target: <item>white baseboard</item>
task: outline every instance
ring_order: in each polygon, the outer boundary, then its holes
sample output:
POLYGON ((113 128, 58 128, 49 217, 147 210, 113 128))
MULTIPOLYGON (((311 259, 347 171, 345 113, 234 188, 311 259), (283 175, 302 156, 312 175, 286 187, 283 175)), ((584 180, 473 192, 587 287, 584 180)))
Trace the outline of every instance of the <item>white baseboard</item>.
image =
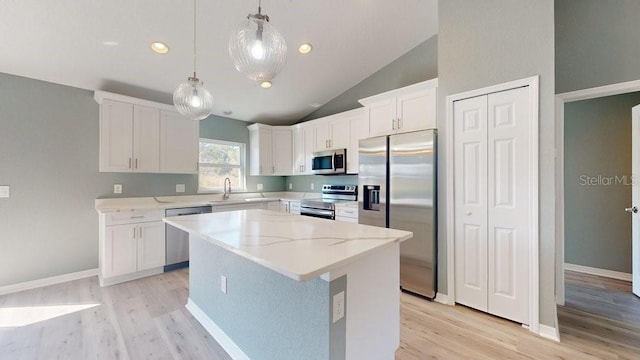
POLYGON ((433 301, 439 303, 447 305, 454 305, 454 304, 449 302, 449 298, 447 294, 437 293, 436 296, 433 301))
POLYGON ((228 354, 233 360, 249 360, 249 357, 228 337, 226 333, 220 329, 206 313, 200 308, 189 298, 186 307, 187 309, 194 317, 209 333, 228 354))
POLYGON ((98 275, 98 269, 91 269, 88 270, 72 273, 36 280, 15 284, 0 287, 0 295, 3 295, 18 292, 32 289, 61 283, 81 279, 98 275))
POLYGON ((632 281, 632 274, 604 269, 597 268, 567 263, 564 263, 564 269, 567 270, 589 274, 599 276, 621 280, 628 281, 632 281))
POLYGON ((558 342, 560 342, 558 328, 541 324, 539 324, 539 335, 544 338, 558 342))

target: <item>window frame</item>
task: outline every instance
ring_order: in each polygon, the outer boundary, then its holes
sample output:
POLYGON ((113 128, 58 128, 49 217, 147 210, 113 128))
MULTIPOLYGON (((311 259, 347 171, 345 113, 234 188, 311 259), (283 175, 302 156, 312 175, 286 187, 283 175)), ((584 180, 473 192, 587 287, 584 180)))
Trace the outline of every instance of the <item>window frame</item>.
POLYGON ((206 143, 218 145, 224 145, 239 146, 241 154, 239 155, 240 165, 223 164, 201 163, 199 157, 198 162, 198 193, 220 193, 224 192, 224 188, 216 188, 202 187, 200 180, 200 167, 231 167, 240 169, 241 181, 242 188, 234 188, 233 191, 246 191, 247 169, 246 165, 247 149, 246 143, 206 138, 199 138, 199 150, 201 143, 206 143))

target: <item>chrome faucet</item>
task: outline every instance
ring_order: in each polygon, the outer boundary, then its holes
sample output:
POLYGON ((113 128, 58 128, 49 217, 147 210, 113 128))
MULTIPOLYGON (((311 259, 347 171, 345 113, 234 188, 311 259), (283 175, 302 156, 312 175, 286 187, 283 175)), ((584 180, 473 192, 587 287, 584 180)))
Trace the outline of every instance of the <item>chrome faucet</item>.
POLYGON ((224 191, 223 200, 225 200, 229 199, 229 195, 231 191, 231 182, 230 178, 226 177, 224 180, 224 191), (227 181, 228 183, 228 189, 227 186, 227 181))

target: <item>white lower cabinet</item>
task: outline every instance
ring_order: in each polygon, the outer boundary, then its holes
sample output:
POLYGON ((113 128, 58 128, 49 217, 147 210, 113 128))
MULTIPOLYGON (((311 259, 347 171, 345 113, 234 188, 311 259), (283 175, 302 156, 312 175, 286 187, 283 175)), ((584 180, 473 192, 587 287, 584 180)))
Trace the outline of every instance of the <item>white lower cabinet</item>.
POLYGON ((165 225, 161 220, 164 215, 164 210, 135 210, 126 212, 104 213, 100 215, 99 253, 100 271, 100 281, 103 286, 130 280, 162 272, 165 264, 165 225))
POLYGON ((345 222, 358 223, 358 211, 357 202, 353 202, 337 203, 335 207, 335 216, 336 216, 335 220, 345 222))
POLYGON ((300 214, 300 201, 296 200, 281 200, 280 203, 280 210, 278 211, 282 212, 294 214, 300 214))

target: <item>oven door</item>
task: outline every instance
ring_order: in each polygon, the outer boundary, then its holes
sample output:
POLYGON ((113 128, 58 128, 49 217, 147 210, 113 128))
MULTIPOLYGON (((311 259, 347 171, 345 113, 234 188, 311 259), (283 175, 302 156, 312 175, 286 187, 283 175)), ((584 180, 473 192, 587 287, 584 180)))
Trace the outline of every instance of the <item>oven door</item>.
POLYGON ((335 220, 335 211, 333 210, 319 209, 315 208, 301 207, 300 211, 300 215, 308 216, 327 219, 334 220, 335 220))

